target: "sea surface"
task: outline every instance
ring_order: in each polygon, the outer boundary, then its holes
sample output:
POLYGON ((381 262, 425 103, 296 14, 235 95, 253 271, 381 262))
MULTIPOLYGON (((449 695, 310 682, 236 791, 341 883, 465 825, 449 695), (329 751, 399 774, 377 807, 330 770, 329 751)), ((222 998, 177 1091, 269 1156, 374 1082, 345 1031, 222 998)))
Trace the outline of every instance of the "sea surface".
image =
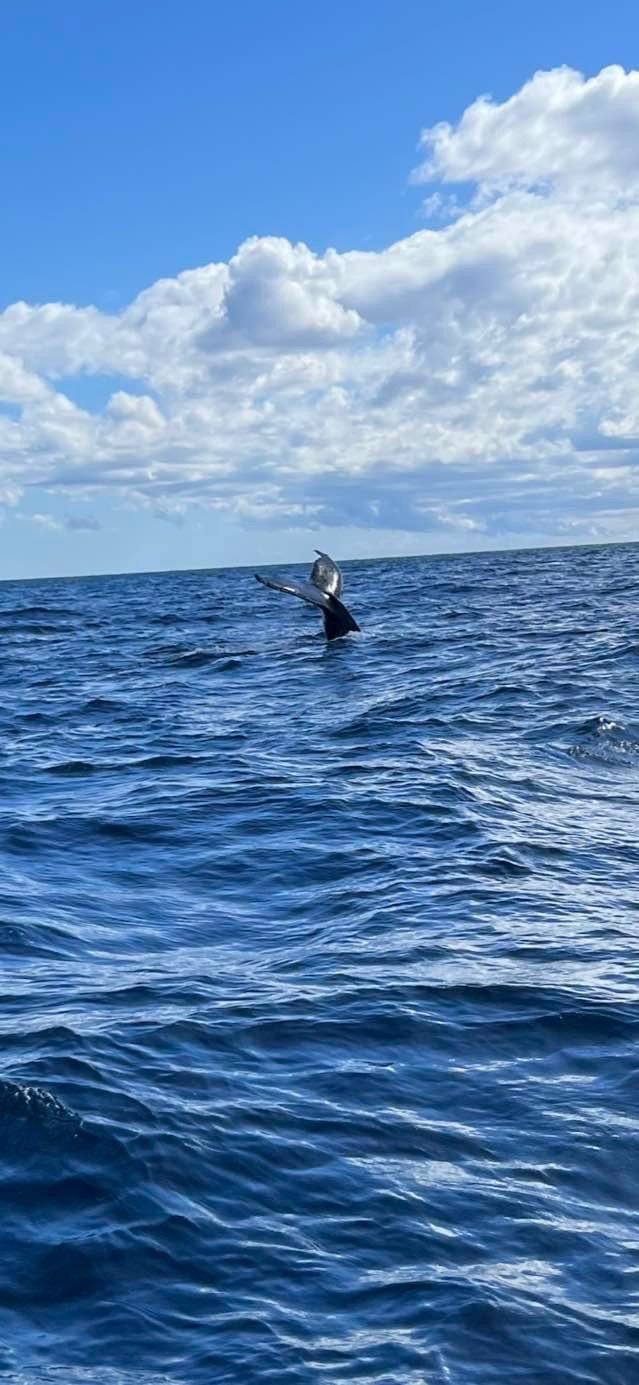
POLYGON ((639 545, 345 563, 346 599, 363 631, 327 646, 316 611, 257 584, 247 569, 2 584, 0 588, 0 1376, 17 1385, 347 1385, 638 1385, 639 1349, 639 545))

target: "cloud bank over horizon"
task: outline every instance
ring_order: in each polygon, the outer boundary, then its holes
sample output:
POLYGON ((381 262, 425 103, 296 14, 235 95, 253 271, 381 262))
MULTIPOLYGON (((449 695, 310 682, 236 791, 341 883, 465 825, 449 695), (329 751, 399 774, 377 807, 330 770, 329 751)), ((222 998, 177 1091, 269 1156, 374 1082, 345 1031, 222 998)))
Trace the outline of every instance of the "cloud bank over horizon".
MULTIPOLYGON (((250 237, 228 262, 209 264, 154 283, 116 315, 88 306, 14 303, 0 313, 0 505, 20 508, 29 492, 37 495, 36 523, 47 526, 46 493, 99 510, 102 498, 178 523, 194 506, 242 525, 302 529, 347 527, 435 537, 440 546, 472 548, 530 534, 564 542, 635 538, 639 523, 639 312, 639 74, 610 66, 589 80, 568 68, 539 73, 501 105, 481 96, 452 124, 439 124, 423 132, 413 183, 424 187, 424 228, 380 251, 323 252, 276 237, 250 237)), ((70 515, 59 528, 98 528, 98 520, 70 515)))

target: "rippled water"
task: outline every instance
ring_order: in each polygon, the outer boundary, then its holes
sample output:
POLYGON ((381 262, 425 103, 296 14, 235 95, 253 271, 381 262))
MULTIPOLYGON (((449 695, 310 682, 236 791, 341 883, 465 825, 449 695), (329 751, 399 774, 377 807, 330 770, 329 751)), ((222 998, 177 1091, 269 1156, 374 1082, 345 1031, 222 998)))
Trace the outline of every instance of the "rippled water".
POLYGON ((347 564, 346 597, 364 633, 326 646, 317 613, 257 585, 247 570, 2 585, 1 776, 0 1373, 21 1385, 159 1385, 163 1382, 399 1382, 403 1385, 634 1384, 639 1380, 639 939, 639 546, 347 564))

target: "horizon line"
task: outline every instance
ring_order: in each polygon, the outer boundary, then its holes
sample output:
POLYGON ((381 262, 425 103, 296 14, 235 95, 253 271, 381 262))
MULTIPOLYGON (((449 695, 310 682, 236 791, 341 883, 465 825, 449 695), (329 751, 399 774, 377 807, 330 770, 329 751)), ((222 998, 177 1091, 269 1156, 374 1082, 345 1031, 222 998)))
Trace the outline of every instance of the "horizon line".
MULTIPOLYGON (((495 549, 458 550, 413 554, 393 554, 362 557, 340 558, 342 564, 429 560, 490 556, 497 557, 529 552, 557 551, 635 546, 639 544, 639 540, 624 539, 569 543, 527 544, 495 549)), ((19 583, 97 580, 101 579, 219 572, 224 571, 254 571, 255 564, 249 563, 227 563, 221 565, 115 571, 10 577, 0 577, 0 585, 19 583)), ((264 569, 302 566, 307 560, 285 559, 259 564, 264 569)))

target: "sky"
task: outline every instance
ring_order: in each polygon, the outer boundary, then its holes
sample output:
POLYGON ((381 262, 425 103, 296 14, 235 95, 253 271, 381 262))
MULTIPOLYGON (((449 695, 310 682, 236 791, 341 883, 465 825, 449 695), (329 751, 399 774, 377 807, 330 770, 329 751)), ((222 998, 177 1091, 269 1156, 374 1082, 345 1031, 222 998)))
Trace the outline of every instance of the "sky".
POLYGON ((639 71, 639 12, 635 1, 538 0, 533 4, 362 0, 311 6, 279 0, 230 6, 197 0, 4 0, 0 16, 0 578, 311 560, 317 546, 339 558, 639 539, 639 71))

